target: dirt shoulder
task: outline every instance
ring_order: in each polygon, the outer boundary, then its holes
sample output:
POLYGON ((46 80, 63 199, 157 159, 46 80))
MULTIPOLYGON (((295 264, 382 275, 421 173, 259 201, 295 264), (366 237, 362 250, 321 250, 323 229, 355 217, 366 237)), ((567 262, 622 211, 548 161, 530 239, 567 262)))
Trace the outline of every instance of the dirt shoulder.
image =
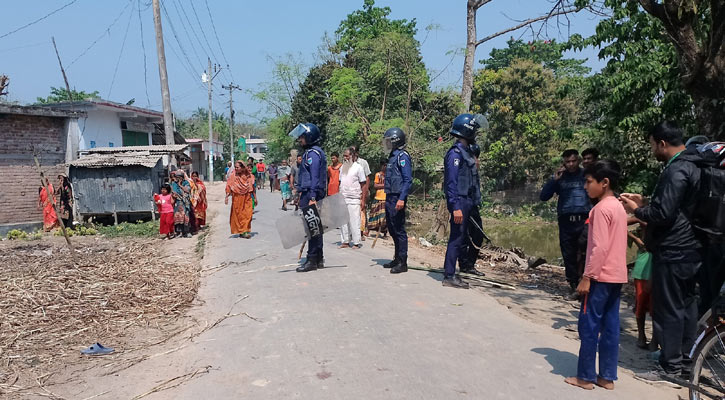
POLYGON ((118 354, 149 346, 168 338, 182 325, 180 320, 195 298, 200 283, 199 264, 196 248, 198 238, 166 240, 142 238, 109 238, 101 236, 73 237, 72 241, 76 249, 76 262, 72 261, 63 238, 46 235, 39 241, 0 241, 0 398, 26 398, 38 396, 57 398, 52 393, 52 386, 60 381, 72 381, 74 371, 81 371, 92 367, 108 357, 95 358, 81 355, 80 350, 98 342, 105 346, 115 348, 118 354))

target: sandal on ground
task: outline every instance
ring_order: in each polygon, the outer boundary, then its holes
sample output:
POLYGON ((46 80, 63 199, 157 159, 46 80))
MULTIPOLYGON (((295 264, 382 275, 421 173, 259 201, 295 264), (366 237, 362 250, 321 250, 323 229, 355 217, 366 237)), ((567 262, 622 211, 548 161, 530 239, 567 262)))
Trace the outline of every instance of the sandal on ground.
POLYGON ((342 243, 338 248, 348 248, 351 246, 347 243, 342 243))
POLYGON ((106 347, 102 346, 100 343, 96 343, 92 345, 85 349, 81 350, 81 353, 87 355, 102 355, 109 354, 114 352, 114 348, 106 347))

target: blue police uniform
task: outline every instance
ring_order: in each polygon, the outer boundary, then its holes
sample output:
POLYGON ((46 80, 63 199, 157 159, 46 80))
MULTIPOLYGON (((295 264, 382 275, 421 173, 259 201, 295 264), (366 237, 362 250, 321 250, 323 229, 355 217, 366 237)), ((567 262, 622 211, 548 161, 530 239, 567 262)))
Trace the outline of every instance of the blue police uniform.
MULTIPOLYGON (((315 145, 305 150, 302 156, 302 162, 299 167, 297 180, 294 185, 300 194, 299 207, 306 207, 312 199, 319 200, 323 199, 326 194, 327 172, 327 165, 326 156, 323 150, 319 146, 315 145)), ((307 255, 307 259, 316 259, 321 261, 323 256, 323 242, 322 235, 309 240, 307 255)))
POLYGON ((469 249, 467 236, 470 223, 470 218, 472 211, 481 202, 480 181, 475 160, 468 147, 458 141, 448 150, 444 159, 444 188, 448 209, 451 214, 451 229, 445 258, 444 269, 445 277, 449 278, 454 276, 457 262, 462 266, 466 267, 469 249), (461 224, 454 224, 453 215, 454 210, 460 210, 464 216, 461 224))
POLYGON ((576 287, 580 279, 577 260, 578 241, 583 232, 588 215, 591 208, 591 203, 584 187, 586 181, 582 168, 574 173, 565 171, 558 180, 552 178, 543 186, 540 196, 540 201, 548 201, 554 194, 558 194, 557 208, 559 232, 559 242, 565 269, 566 279, 572 288, 576 287))
POLYGON ((407 260, 408 241, 407 234, 405 230, 405 207, 399 211, 396 208, 396 203, 400 200, 406 201, 412 184, 412 164, 410 156, 405 150, 395 149, 390 154, 386 168, 384 183, 384 189, 386 194, 385 211, 387 228, 394 242, 396 258, 405 261, 407 260))

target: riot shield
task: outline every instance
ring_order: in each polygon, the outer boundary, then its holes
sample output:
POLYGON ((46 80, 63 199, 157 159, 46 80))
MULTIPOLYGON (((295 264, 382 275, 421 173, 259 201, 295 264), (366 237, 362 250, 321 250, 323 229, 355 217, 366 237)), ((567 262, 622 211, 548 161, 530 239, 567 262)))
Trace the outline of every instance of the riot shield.
POLYGON ((339 193, 317 201, 316 206, 303 207, 298 211, 291 215, 284 216, 277 220, 275 224, 279 234, 283 248, 288 249, 301 244, 314 235, 321 234, 340 227, 349 222, 349 216, 344 197, 339 193), (315 231, 316 226, 322 233, 315 231))

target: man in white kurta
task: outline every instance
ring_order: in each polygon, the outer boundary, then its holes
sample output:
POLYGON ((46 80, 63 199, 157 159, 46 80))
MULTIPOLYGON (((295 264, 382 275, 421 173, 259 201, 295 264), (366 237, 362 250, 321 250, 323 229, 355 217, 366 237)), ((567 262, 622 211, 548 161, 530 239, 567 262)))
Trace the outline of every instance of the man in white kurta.
POLYGON ((361 247, 361 235, 360 226, 361 204, 363 193, 363 188, 366 182, 366 177, 363 167, 358 163, 353 161, 353 151, 350 149, 346 149, 343 155, 343 165, 340 172, 340 192, 343 196, 347 205, 349 216, 348 224, 342 226, 342 232, 341 247, 344 248, 350 247, 357 248, 361 247))

